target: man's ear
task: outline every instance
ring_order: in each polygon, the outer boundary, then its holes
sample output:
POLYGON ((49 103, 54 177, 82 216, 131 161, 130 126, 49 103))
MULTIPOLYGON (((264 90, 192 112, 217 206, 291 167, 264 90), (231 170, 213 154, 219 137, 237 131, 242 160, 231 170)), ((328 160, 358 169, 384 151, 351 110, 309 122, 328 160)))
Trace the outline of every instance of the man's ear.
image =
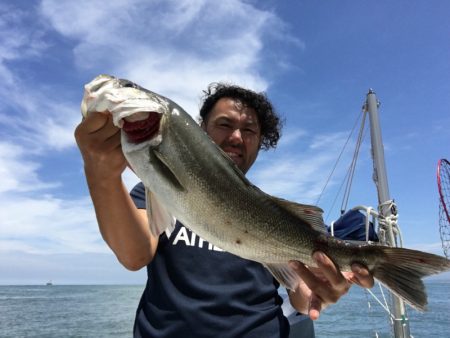
POLYGON ((200 123, 200 127, 205 131, 206 131, 206 124, 204 120, 203 119, 200 123))

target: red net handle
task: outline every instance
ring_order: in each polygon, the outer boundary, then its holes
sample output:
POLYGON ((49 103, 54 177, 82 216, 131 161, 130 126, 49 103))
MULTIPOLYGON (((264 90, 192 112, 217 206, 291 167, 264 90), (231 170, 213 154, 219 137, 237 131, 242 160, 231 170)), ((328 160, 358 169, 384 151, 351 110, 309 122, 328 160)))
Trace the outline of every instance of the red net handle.
POLYGON ((445 194, 450 192, 450 162, 445 159, 440 159, 438 163, 437 172, 437 178, 438 188, 440 199, 441 204, 448 221, 450 222, 450 214, 448 208, 446 199, 450 198, 445 194))

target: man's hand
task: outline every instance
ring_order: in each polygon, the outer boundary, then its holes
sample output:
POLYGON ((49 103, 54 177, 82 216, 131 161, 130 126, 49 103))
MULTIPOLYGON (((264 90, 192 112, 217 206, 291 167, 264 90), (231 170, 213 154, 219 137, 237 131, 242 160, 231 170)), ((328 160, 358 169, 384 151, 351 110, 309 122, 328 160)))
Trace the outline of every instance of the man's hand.
POLYGON ((89 182, 99 182, 110 179, 118 179, 126 167, 126 161, 121 149, 120 129, 114 126, 110 113, 92 113, 78 125, 75 131, 75 137, 84 161, 86 176, 89 182))
POLYGON ((122 264, 129 270, 138 270, 147 265, 154 257, 159 240, 150 234, 146 211, 137 209, 132 200, 125 185, 123 184, 121 176, 126 167, 127 163, 122 151, 120 129, 114 126, 111 114, 106 113, 90 113, 77 127, 75 131, 75 137, 84 161, 84 166, 90 194, 93 202, 99 228, 103 238, 122 264))
POLYGON ((298 288, 293 292, 289 292, 289 297, 292 305, 301 313, 307 313, 312 320, 318 319, 321 311, 329 305, 337 302, 341 297, 347 293, 353 283, 365 288, 371 288, 374 283, 373 277, 365 267, 357 264, 352 265, 352 272, 340 272, 334 263, 324 253, 317 251, 312 256, 317 264, 317 268, 308 267, 299 261, 290 261, 290 265, 298 274, 300 281, 298 288))

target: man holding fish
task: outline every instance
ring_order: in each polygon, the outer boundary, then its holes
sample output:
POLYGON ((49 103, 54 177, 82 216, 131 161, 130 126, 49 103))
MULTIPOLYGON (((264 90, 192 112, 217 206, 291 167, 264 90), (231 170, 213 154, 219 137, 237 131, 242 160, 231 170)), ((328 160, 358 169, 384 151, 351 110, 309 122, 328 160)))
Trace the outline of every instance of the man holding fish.
MULTIPOLYGON (((288 337, 289 325, 281 310, 281 300, 277 292, 278 282, 263 264, 234 255, 217 243, 209 243, 178 220, 170 228, 155 232, 151 230, 151 220, 157 216, 153 206, 149 218, 145 209, 148 205, 142 183, 135 188, 130 195, 120 178, 127 165, 122 149, 121 130, 114 124, 113 116, 108 113, 109 106, 104 106, 104 110, 88 114, 76 129, 75 136, 83 158, 86 178, 102 236, 122 264, 129 270, 138 270, 147 266, 149 278, 137 312, 134 333, 135 337, 288 337)), ((216 84, 208 89, 200 112, 201 127, 240 170, 244 174, 250 169, 260 151, 275 147, 280 136, 280 120, 265 95, 235 86, 216 84)), ((300 312, 309 315, 314 321, 326 306, 336 302, 348 291, 353 282, 364 287, 373 286, 373 277, 362 264, 351 264, 351 271, 341 272, 329 257, 320 251, 315 251, 311 256, 317 267, 309 267, 299 261, 291 260, 288 265, 297 275, 297 288, 289 293, 290 302, 300 312)), ((144 120, 124 121, 122 129, 131 141, 141 142, 153 125, 146 125, 144 120)), ((184 181, 177 173, 170 172, 171 180, 178 182, 184 181)), ((224 224, 232 224, 234 219, 223 219, 224 224)), ((236 246, 242 245, 243 237, 235 241, 236 246)))

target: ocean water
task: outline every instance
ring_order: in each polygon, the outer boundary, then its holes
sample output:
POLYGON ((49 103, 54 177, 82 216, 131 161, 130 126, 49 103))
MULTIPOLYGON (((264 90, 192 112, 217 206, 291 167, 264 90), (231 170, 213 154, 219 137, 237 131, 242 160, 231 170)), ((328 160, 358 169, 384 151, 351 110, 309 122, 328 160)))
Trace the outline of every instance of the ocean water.
POLYGON ((54 285, 52 286, 0 286, 0 337, 59 337, 132 337, 133 319, 144 286, 78 285, 74 286, 64 285, 54 285))
MULTIPOLYGON (((349 293, 337 303, 331 306, 324 311, 320 318, 315 324, 316 338, 348 337, 351 338, 364 337, 387 338, 393 336, 389 322, 389 314, 364 289, 357 287, 352 287, 349 293)), ((428 297, 428 311, 421 313, 407 306, 407 314, 409 318, 411 336, 415 338, 426 338, 431 337, 442 338, 446 338, 450 337, 450 281, 438 281, 434 280, 430 281, 425 281, 428 297)), ((385 294, 384 299, 379 287, 375 286, 371 291, 383 302, 386 300, 389 305, 391 304, 389 296, 385 294)))
MULTIPOLYGON (((0 337, 131 337, 135 312, 144 286, 124 286, 78 285, 74 286, 54 285, 52 286, 0 286, 0 337)), ((349 294, 338 303, 326 310, 315 324, 316 338, 335 337, 361 338, 366 337, 391 337, 387 314, 368 294, 358 287, 353 287, 349 294)), ((426 281, 429 298, 429 311, 423 314, 409 309, 412 336, 416 338, 423 337, 450 337, 450 282, 426 281)))

